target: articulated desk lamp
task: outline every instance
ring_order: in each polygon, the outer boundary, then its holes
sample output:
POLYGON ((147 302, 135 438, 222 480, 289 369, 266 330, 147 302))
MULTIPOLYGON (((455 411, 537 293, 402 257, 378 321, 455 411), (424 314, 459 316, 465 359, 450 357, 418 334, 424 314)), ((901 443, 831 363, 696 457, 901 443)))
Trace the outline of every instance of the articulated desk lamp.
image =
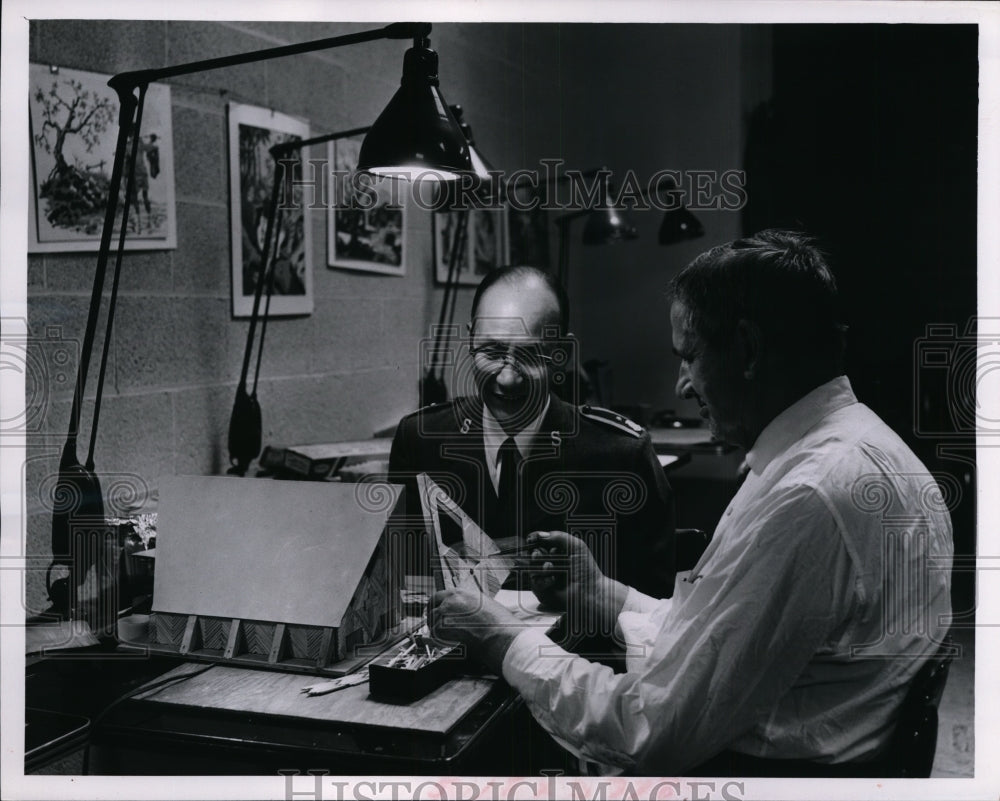
MULTIPOLYGON (((636 228, 629 223, 625 210, 615 205, 609 197, 612 193, 611 172, 606 168, 583 171, 579 176, 585 178, 598 176, 601 182, 599 201, 593 208, 575 210, 556 218, 555 222, 559 230, 559 258, 558 273, 560 281, 564 286, 568 276, 569 260, 569 244, 568 231, 574 220, 586 217, 582 238, 583 245, 596 245, 611 244, 636 239, 638 235, 636 228)), ((677 199, 676 208, 666 209, 658 234, 659 245, 669 245, 702 236, 705 232, 702 223, 677 199)), ((664 183, 668 195, 676 196, 678 192, 675 182, 669 179, 664 183)), ((567 180, 566 176, 561 176, 557 181, 567 180)))
MULTIPOLYGON (((688 239, 698 238, 704 234, 704 229, 700 221, 678 199, 676 207, 666 210, 658 232, 658 243, 665 246, 675 244, 688 239)), ((676 197, 679 193, 676 185, 671 179, 666 185, 667 192, 676 197)))
POLYGON ((277 261, 280 237, 275 233, 281 229, 282 215, 281 197, 290 197, 291 180, 290 170, 294 168, 294 161, 290 162, 291 156, 305 147, 369 133, 372 127, 367 126, 301 140, 295 140, 279 143, 270 148, 269 152, 276 166, 267 215, 266 235, 261 252, 263 257, 260 279, 256 283, 253 303, 240 377, 229 424, 228 445, 231 466, 226 473, 244 477, 251 461, 259 455, 262 443, 262 416, 257 394, 257 390, 271 299, 273 293, 275 265, 277 261), (247 382, 258 320, 261 328, 252 388, 247 391, 247 382), (263 315, 259 312, 261 296, 266 287, 263 315))
MULTIPOLYGON (((579 174, 581 178, 597 177, 599 181, 599 196, 597 204, 592 208, 578 209, 556 217, 555 222, 559 230, 559 248, 558 277, 561 284, 566 287, 569 263, 569 243, 568 232, 574 220, 586 217, 582 240, 585 245, 613 244, 636 239, 638 235, 636 228, 628 221, 625 210, 614 205, 610 197, 612 193, 611 172, 605 167, 587 170, 579 174)), ((568 179, 564 176, 555 180, 562 181, 568 179)))
MULTIPOLYGON (((559 231, 559 250, 558 275, 560 283, 568 289, 567 284, 569 273, 569 229, 574 221, 586 217, 582 238, 583 244, 587 246, 613 244, 638 238, 638 230, 629 222, 625 209, 615 205, 611 198, 612 193, 611 173, 606 167, 580 172, 580 178, 598 177, 600 184, 598 201, 593 208, 578 209, 556 217, 555 222, 559 231)), ((658 239, 659 245, 669 245, 703 235, 704 229, 699 220, 677 199, 676 208, 668 208, 661 223, 658 239)), ((589 379, 600 403, 607 405, 610 401, 601 390, 601 383, 596 376, 597 368, 604 363, 594 360, 584 363, 585 370, 594 373, 589 379)), ((664 187, 673 198, 677 196, 677 185, 669 178, 664 187)), ((566 181, 568 176, 561 176, 554 181, 566 181)))
MULTIPOLYGON (((257 283, 240 377, 230 421, 228 440, 231 467, 227 472, 232 475, 245 475, 250 463, 259 455, 262 444, 262 418, 257 391, 278 250, 276 231, 281 227, 282 208, 279 199, 290 194, 281 187, 289 188, 289 168, 294 166, 286 161, 295 153, 306 147, 369 133, 371 127, 362 127, 301 140, 288 141, 271 146, 270 154, 276 165, 285 169, 276 169, 268 213, 268 221, 262 253, 264 257, 261 281, 257 283), (252 387, 248 391, 247 382, 258 320, 261 328, 252 387), (259 314, 262 291, 266 291, 263 314, 259 314)), ((421 405, 447 400, 447 392, 443 378, 443 366, 438 363, 446 343, 446 318, 450 327, 454 314, 454 301, 457 288, 459 255, 465 242, 467 206, 458 212, 458 225, 449 256, 449 270, 434 348, 431 353, 432 362, 420 384, 421 405)), ((489 182, 492 169, 474 146, 471 129, 464 120, 461 106, 453 105, 450 109, 468 143, 475 184, 489 182)), ((455 182, 448 182, 445 192, 455 186, 455 182)))
MULTIPOLYGON (((88 614, 78 607, 76 591, 94 567, 99 587, 114 586, 107 550, 109 541, 102 490, 94 466, 94 453, 129 210, 135 189, 134 172, 139 136, 133 136, 131 150, 127 146, 131 132, 139 132, 146 92, 151 82, 184 75, 384 39, 413 39, 413 47, 406 52, 401 86, 369 131, 360 151, 358 170, 394 177, 432 177, 448 181, 472 169, 468 146, 438 89, 437 54, 429 48, 430 23, 394 23, 379 29, 155 69, 120 73, 109 80, 120 101, 119 128, 95 276, 68 427, 54 497, 52 540, 53 560, 46 579, 53 608, 64 616, 87 616, 95 630, 113 627, 117 604, 112 592, 99 591, 97 602, 88 614), (126 175, 125 194, 87 457, 84 465, 79 462, 77 448, 82 403, 97 326, 122 180, 126 175), (52 569, 66 566, 70 576, 53 583, 52 569)), ((259 305, 262 280, 256 289, 255 308, 259 305)))

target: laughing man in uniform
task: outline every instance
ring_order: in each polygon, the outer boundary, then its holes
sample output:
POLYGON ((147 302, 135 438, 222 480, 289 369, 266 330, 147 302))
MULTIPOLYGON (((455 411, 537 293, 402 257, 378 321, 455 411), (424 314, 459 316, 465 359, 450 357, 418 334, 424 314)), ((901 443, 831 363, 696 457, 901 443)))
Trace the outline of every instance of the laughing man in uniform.
POLYGON ((458 372, 468 367, 475 382, 476 395, 421 409, 400 421, 392 446, 389 474, 407 485, 407 511, 412 520, 421 517, 415 474, 426 472, 491 538, 525 538, 531 531, 556 529, 573 533, 588 543, 602 571, 655 597, 670 597, 674 581, 674 534, 672 493, 645 431, 629 419, 605 409, 567 404, 549 390, 556 368, 565 362, 567 303, 565 292, 545 271, 519 265, 494 271, 481 282, 474 295, 467 362, 459 362, 458 372))

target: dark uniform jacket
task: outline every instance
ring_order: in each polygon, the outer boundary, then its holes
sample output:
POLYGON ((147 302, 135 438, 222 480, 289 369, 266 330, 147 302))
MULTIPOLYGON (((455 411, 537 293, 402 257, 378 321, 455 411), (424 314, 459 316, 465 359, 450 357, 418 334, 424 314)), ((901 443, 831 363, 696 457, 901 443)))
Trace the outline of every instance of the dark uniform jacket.
POLYGON ((565 530, 586 540, 604 573, 653 597, 670 597, 674 579, 674 522, 672 493, 652 447, 649 435, 633 422, 613 412, 595 407, 574 407, 553 396, 540 429, 520 468, 515 530, 499 530, 491 522, 511 520, 510 512, 499 511, 497 494, 487 469, 482 430, 483 409, 479 399, 462 398, 421 409, 403 418, 396 431, 390 457, 390 480, 406 484, 407 517, 418 521, 422 515, 415 476, 425 472, 494 540, 541 530, 565 530))

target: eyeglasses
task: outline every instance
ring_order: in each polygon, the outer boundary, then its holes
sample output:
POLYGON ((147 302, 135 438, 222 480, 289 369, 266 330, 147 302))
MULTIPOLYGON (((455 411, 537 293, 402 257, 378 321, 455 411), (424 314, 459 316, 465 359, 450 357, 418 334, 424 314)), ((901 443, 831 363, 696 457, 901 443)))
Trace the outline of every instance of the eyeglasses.
POLYGON ((542 346, 537 344, 525 345, 508 345, 497 343, 488 343, 478 347, 470 347, 470 353, 478 361, 490 366, 499 366, 508 362, 516 369, 530 368, 545 365, 554 361, 553 357, 543 352, 542 346))

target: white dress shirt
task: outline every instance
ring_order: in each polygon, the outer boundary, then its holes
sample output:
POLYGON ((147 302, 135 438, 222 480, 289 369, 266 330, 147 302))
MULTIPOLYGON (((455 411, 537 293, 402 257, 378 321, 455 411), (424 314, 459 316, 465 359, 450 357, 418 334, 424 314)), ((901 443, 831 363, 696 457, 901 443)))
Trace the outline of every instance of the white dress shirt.
MULTIPOLYGON (((483 409, 483 433, 485 457, 494 490, 499 491, 500 471, 500 463, 499 452, 502 445, 511 435, 505 432, 500 424, 484 404, 483 409)), ((550 398, 546 398, 545 405, 536 417, 523 429, 513 436, 517 448, 522 457, 527 457, 530 453, 531 444, 534 438, 541 428, 545 415, 549 409, 550 398)))
POLYGON ((763 757, 838 762, 871 759, 892 734, 893 717, 923 657, 934 654, 948 626, 952 541, 950 520, 933 479, 908 447, 870 409, 858 403, 845 376, 817 388, 776 417, 760 435, 747 456, 750 474, 723 515, 711 542, 686 583, 679 581, 673 599, 659 602, 631 589, 617 624, 629 647, 628 670, 623 675, 565 652, 536 630, 520 632, 504 658, 503 675, 522 695, 540 723, 571 750, 592 761, 641 775, 675 775, 727 749, 763 757))

